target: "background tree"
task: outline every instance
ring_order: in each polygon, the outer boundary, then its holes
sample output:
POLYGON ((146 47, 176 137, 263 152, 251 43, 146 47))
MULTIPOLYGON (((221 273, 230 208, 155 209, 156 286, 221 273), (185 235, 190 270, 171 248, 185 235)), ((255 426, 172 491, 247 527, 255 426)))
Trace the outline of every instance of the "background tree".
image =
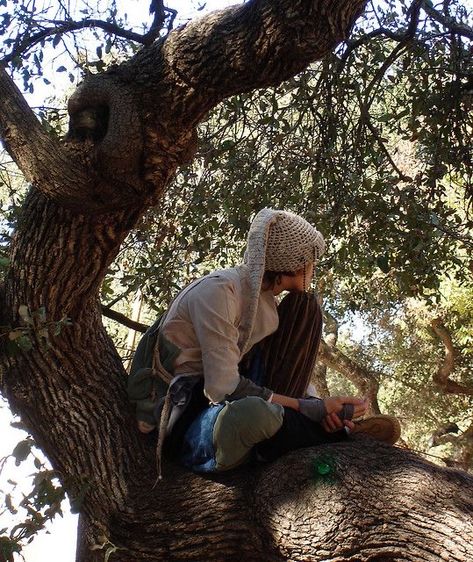
MULTIPOLYGON (((82 544, 78 558, 89 560, 107 553, 117 559, 220 559, 245 556, 249 559, 318 559, 330 551, 346 557, 396 559, 404 541, 402 524, 394 539, 386 539, 401 513, 415 511, 418 522, 428 518, 433 531, 453 535, 461 525, 471 525, 471 507, 461 493, 472 485, 468 477, 434 468, 409 455, 365 445, 361 463, 358 446, 327 448, 315 455, 329 454, 336 481, 315 493, 335 513, 327 527, 321 527, 306 464, 315 452, 289 457, 259 475, 240 474, 209 483, 172 468, 173 478, 157 491, 150 493, 152 454, 129 428, 132 424, 126 404, 122 364, 102 326, 97 297, 101 288, 107 305, 129 297, 141 286, 148 304, 159 310, 185 278, 237 258, 251 213, 265 204, 290 207, 315 221, 334 240, 325 262, 322 290, 331 322, 321 359, 377 399, 379 387, 395 370, 378 368, 382 356, 368 353, 395 334, 394 325, 368 349, 354 350, 351 362, 338 348, 337 318, 354 309, 375 319, 377 309, 402 312, 409 321, 406 297, 420 296, 433 303, 446 274, 465 284, 471 240, 463 193, 471 193, 469 89, 469 43, 472 35, 463 6, 452 2, 440 10, 422 1, 372 10, 344 47, 329 55, 363 7, 359 3, 292 2, 289 14, 283 2, 251 2, 164 35, 176 14, 163 6, 153 5, 153 23, 144 33, 126 30, 116 7, 92 18, 87 7, 80 22, 60 4, 55 14, 16 3, 3 17, 7 63, 20 74, 26 91, 34 87, 35 73, 42 75, 45 47, 80 50, 56 71, 66 74, 73 64, 94 71, 69 101, 70 129, 64 142, 57 137, 61 112, 40 107, 41 128, 5 71, 1 70, 0 136, 32 187, 19 213, 17 201, 8 218, 17 231, 13 242, 5 238, 10 256, 1 295, 4 332, 3 390, 47 455, 68 492, 82 510, 82 544), (394 465, 406 496, 419 485, 418 474, 432 482, 425 504, 438 497, 438 489, 449 490, 434 522, 416 502, 387 507, 373 503, 384 483, 393 479, 385 470, 394 465), (337 518, 340 493, 349 486, 352 506, 368 506, 373 542, 362 542, 357 535, 358 520, 337 518), (79 43, 78 30, 104 30, 105 40, 95 48, 96 60, 79 43), (296 529, 287 533, 293 513, 297 519, 301 503, 313 510, 303 518, 314 534, 310 541, 296 529), (279 84, 325 54, 323 62, 275 89, 256 96, 251 89, 279 84), (197 149, 195 160, 164 193, 178 166, 189 160, 197 149), (337 524, 346 541, 330 538, 328 528, 337 524), (216 105, 212 113, 196 139, 196 124, 216 105), (239 91, 244 93, 217 107, 219 101, 239 91), (263 525, 260 533, 248 522, 256 518, 263 525), (281 473, 300 474, 289 484, 281 473), (144 45, 135 55, 128 41, 144 45), (453 514, 445 529, 445 514, 453 514), (294 497, 293 486, 304 491, 294 497)), ((461 332, 463 320, 435 318, 431 328, 447 349, 446 322, 461 332)), ((412 559, 428 559, 423 534, 412 546, 412 559)), ((468 559, 468 548, 459 537, 459 546, 449 545, 451 559, 468 559)), ((450 390, 451 369, 435 368, 439 386, 450 390)), ((468 356, 466 366, 457 385, 468 388, 468 356)), ((327 388, 323 369, 318 373, 318 385, 327 388)), ((463 416, 472 405, 465 401, 457 410, 463 416)))

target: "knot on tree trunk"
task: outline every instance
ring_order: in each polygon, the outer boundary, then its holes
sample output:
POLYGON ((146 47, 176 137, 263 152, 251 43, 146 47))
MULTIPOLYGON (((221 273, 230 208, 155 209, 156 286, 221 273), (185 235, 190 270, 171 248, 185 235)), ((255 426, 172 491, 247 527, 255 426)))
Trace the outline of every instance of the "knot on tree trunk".
POLYGON ((143 130, 140 115, 132 89, 119 79, 116 74, 109 73, 101 75, 88 75, 68 101, 68 109, 70 117, 69 131, 66 140, 78 143, 89 141, 93 147, 91 164, 101 181, 110 181, 116 193, 104 193, 102 184, 100 196, 107 200, 109 209, 110 195, 113 200, 119 196, 124 204, 132 198, 144 194, 144 183, 142 175, 143 145, 143 130))

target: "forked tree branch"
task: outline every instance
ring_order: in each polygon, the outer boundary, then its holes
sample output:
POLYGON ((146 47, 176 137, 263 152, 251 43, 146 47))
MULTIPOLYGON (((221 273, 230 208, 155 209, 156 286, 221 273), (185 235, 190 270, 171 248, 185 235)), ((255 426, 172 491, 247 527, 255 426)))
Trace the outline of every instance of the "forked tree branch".
POLYGON ((114 189, 103 201, 109 207, 111 197, 122 198, 122 204, 128 204, 131 197, 147 197, 147 204, 157 204, 164 187, 179 165, 189 160, 196 148, 195 127, 215 105, 231 95, 277 84, 307 67, 309 63, 326 55, 347 35, 355 19, 363 10, 365 0, 273 0, 251 0, 245 3, 212 13, 175 30, 165 38, 141 50, 130 60, 104 74, 88 76, 69 101, 72 128, 71 135, 75 139, 75 126, 83 113, 99 106, 107 108, 108 130, 94 145, 94 151, 100 161, 104 177, 114 182, 114 189), (128 179, 120 188, 118 180, 124 177, 128 179), (130 117, 123 119, 125 109, 130 117))
POLYGON ((460 467, 467 471, 470 468, 473 457, 473 423, 471 423, 469 427, 463 432, 459 432, 459 427, 453 424, 452 431, 448 431, 449 427, 445 432, 441 428, 431 436, 431 446, 437 446, 449 443, 454 446, 454 453, 452 457, 444 459, 444 462, 449 466, 460 467))
POLYGON ((406 30, 401 32, 394 32, 385 27, 380 27, 369 32, 354 40, 350 40, 346 42, 347 46, 340 58, 339 70, 355 50, 368 43, 373 39, 377 37, 388 38, 399 43, 404 43, 414 37, 419 21, 419 10, 421 9, 433 20, 439 23, 449 32, 453 33, 471 40, 473 39, 473 29, 466 24, 459 23, 453 18, 447 16, 435 9, 433 5, 425 0, 419 2, 419 0, 414 0, 411 5, 408 11, 410 18, 406 30))
POLYGON ((431 2, 424 0, 422 4, 422 8, 427 14, 429 16, 451 32, 455 34, 466 38, 473 41, 473 28, 472 28, 466 24, 458 23, 454 18, 447 16, 436 10, 431 2))
POLYGON ((359 392, 364 395, 369 399, 371 407, 374 413, 378 414, 380 411, 377 399, 379 384, 374 375, 374 374, 360 366, 338 349, 329 345, 323 340, 321 340, 318 355, 318 359, 326 365, 331 368, 342 374, 355 385, 359 392))
POLYGON ((445 349, 445 356, 433 378, 434 382, 446 393, 467 395, 473 397, 473 388, 456 382, 450 378, 455 366, 455 350, 450 332, 448 330, 443 323, 441 318, 437 318, 431 321, 431 326, 435 334, 439 337, 443 344, 445 349))

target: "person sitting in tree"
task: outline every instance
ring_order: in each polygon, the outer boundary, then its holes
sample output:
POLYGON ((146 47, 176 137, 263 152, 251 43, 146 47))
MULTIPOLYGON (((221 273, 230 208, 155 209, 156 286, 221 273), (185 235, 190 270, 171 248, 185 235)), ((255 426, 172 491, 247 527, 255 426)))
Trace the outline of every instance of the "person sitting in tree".
POLYGON ((339 396, 322 399, 310 396, 308 391, 322 331, 322 314, 316 295, 309 291, 317 262, 326 248, 322 234, 302 217, 287 211, 265 208, 257 214, 250 226, 244 263, 236 267, 213 272, 191 283, 177 295, 165 315, 148 330, 137 349, 129 378, 129 395, 137 406, 138 428, 145 433, 159 428, 159 452, 166 437, 166 448, 176 455, 185 466, 197 472, 227 471, 252 458, 271 461, 291 450, 344 440, 351 433, 364 432, 381 441, 394 445, 400 435, 399 423, 391 416, 376 416, 360 421, 352 421, 365 415, 369 406, 367 399, 350 396, 339 396), (278 306, 278 294, 288 292, 278 306))

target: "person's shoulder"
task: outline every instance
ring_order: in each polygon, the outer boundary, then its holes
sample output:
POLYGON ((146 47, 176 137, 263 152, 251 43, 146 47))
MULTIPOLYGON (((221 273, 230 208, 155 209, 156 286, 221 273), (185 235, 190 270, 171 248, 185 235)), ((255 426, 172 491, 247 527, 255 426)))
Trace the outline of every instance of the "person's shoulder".
POLYGON ((221 311, 222 314, 229 317, 238 316, 241 306, 241 288, 238 276, 234 271, 227 269, 213 272, 201 278, 195 283, 194 287, 183 296, 181 303, 191 314, 202 314, 204 310, 221 311))
POLYGON ((240 292, 241 282, 240 276, 237 268, 228 268, 226 269, 217 270, 208 274, 201 278, 198 284, 200 291, 218 291, 218 290, 234 292, 240 292))
POLYGON ((230 284, 240 284, 241 275, 238 267, 233 267, 229 268, 221 269, 210 272, 201 278, 200 277, 200 282, 206 284, 223 284, 221 285, 230 284))

